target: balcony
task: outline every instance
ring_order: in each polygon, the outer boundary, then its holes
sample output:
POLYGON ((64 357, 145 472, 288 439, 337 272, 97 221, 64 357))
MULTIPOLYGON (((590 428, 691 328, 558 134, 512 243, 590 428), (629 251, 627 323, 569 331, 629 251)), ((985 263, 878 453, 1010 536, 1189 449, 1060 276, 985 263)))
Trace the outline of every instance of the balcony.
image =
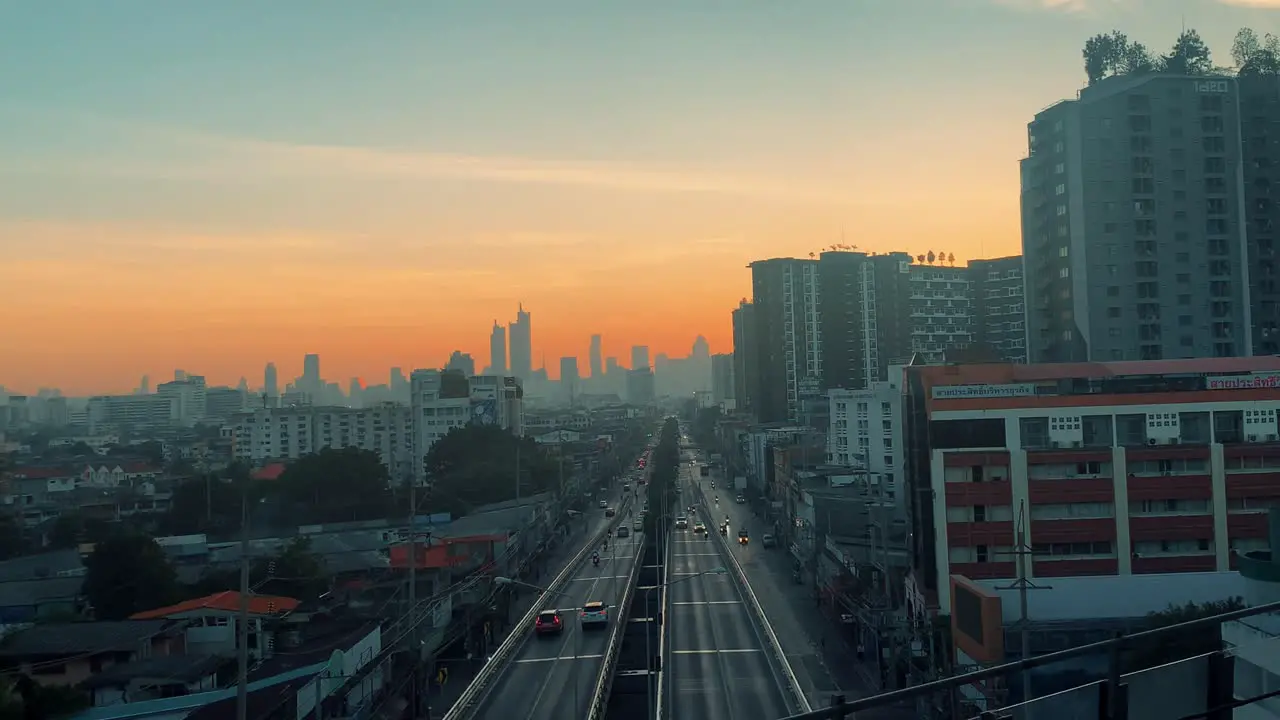
POLYGON ((1207 474, 1198 474, 1176 475, 1167 475, 1145 476, 1131 475, 1127 478, 1129 502, 1132 505, 1144 500, 1206 500, 1212 498, 1212 477, 1207 474))
POLYGON ((1100 503, 1110 503, 1114 501, 1114 483, 1112 478, 1067 478, 1047 480, 1028 480, 1029 499, 1032 504, 1059 504, 1093 502, 1100 503))
POLYGON ((983 482, 981 483, 947 483, 944 490, 946 506, 953 507, 983 505, 990 506, 1010 506, 1012 502, 1012 489, 1009 482, 983 482))

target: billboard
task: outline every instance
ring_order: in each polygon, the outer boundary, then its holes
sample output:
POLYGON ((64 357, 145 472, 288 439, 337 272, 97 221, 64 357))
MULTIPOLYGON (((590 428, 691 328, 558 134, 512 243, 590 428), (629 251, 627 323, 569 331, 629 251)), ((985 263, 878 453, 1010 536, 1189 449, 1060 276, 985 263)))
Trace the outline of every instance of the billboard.
POLYGON ((950 575, 952 607, 952 640, 955 648, 981 665, 998 664, 1004 661, 1004 633, 1001 600, 997 594, 960 575, 950 575))
POLYGON ((498 423, 497 412, 497 399, 474 400, 471 405, 471 409, 472 413, 471 422, 478 425, 495 425, 498 423))

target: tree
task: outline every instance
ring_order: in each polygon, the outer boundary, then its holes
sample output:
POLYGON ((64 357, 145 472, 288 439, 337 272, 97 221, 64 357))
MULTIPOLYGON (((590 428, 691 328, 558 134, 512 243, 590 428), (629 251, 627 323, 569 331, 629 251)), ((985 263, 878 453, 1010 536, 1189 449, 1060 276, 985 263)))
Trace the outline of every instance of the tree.
MULTIPOLYGON (((1220 625, 1214 624, 1176 635, 1167 634, 1131 649, 1126 672, 1132 672, 1211 652, 1220 651, 1222 647, 1220 625)), ((1182 606, 1170 605, 1164 610, 1150 613, 1147 617, 1148 624, 1147 629, 1157 629, 1242 609, 1244 604, 1241 598, 1236 597, 1227 600, 1203 603, 1188 603, 1182 606)))
POLYGON ((50 549, 68 549, 76 547, 81 543, 96 543, 108 537, 110 530, 108 523, 98 518, 87 517, 80 513, 74 511, 61 514, 55 520, 47 536, 47 544, 50 549))
POLYGON ((71 715, 91 706, 91 699, 88 693, 74 686, 58 685, 42 685, 26 675, 0 678, 0 717, 4 720, 41 720, 71 715))
POLYGON ((955 262, 955 257, 953 253, 948 253, 947 260, 950 265, 954 266, 955 262))
POLYGON ((924 264, 927 257, 923 254, 921 254, 916 256, 916 261, 917 259, 918 264, 924 264))
POLYGON ((288 467, 275 484, 282 496, 295 505, 306 522, 335 522, 384 517, 390 509, 390 495, 389 473, 376 452, 349 447, 340 449, 326 448, 317 453, 304 456, 288 467))
POLYGON ((1237 33, 1232 50, 1232 56, 1239 74, 1242 78, 1257 77, 1272 77, 1280 75, 1280 37, 1268 33, 1261 41, 1251 28, 1243 28, 1237 33))
POLYGON ((18 517, 13 512, 2 512, 0 516, 0 560, 7 560, 24 554, 28 548, 28 544, 24 535, 22 526, 18 517))
POLYGON ((1190 75, 1204 75, 1213 69, 1210 50, 1195 29, 1187 29, 1182 32, 1175 41, 1170 53, 1163 58, 1163 68, 1166 72, 1190 75))
POLYGON ((121 533, 98 543, 85 562, 86 570, 83 592, 93 606, 97 620, 124 620, 136 612, 163 606, 177 598, 177 586, 176 576, 163 551, 151 537, 138 533, 121 533))
POLYGON ((175 534, 189 534, 214 531, 239 527, 245 493, 253 500, 262 495, 264 489, 244 476, 236 480, 234 468, 220 475, 209 473, 185 480, 174 489, 170 508, 161 524, 167 532, 175 534))
POLYGON ((531 438, 519 438, 506 429, 491 425, 470 425, 454 429, 431 446, 424 462, 431 484, 430 509, 462 515, 481 505, 513 499, 516 495, 515 475, 519 467, 520 494, 524 496, 558 487, 560 468, 556 459, 531 438))
POLYGON ((251 572, 251 583, 265 594, 273 594, 302 599, 317 597, 326 590, 327 583, 325 569, 320 558, 312 552, 310 538, 296 537, 274 557, 259 559, 251 572))
POLYGON ((930 250, 927 254, 927 261, 930 265, 934 264, 936 257, 935 251, 930 250))

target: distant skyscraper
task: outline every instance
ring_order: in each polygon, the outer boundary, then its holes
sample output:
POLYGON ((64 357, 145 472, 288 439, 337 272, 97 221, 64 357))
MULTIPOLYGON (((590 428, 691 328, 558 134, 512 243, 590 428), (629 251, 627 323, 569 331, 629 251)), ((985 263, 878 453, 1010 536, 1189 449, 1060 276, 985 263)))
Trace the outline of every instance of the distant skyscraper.
POLYGON ((140 384, 138 390, 138 394, 150 394, 150 381, 148 375, 143 375, 141 379, 140 384))
POLYGON ((606 359, 605 366, 605 372, 606 376, 612 376, 620 369, 617 357, 610 356, 606 359))
POLYGON ((699 335, 696 339, 693 345, 690 357, 704 359, 710 357, 709 343, 704 336, 699 335))
POLYGON ((560 360, 560 382, 562 390, 571 405, 578 393, 580 378, 578 366, 578 359, 575 357, 562 357, 560 360))
POLYGON ((756 358, 757 348, 754 332, 753 305, 744 299, 740 303, 739 307, 732 311, 733 343, 733 363, 734 395, 736 407, 739 411, 751 411, 753 407, 753 394, 756 390, 755 377, 757 370, 756 358))
POLYGON ((631 370, 647 369, 650 367, 649 350, 648 346, 638 346, 632 346, 631 353, 631 370))
POLYGON ((495 320, 491 331, 490 344, 490 356, 489 371, 494 374, 503 375, 507 373, 507 344, 506 329, 495 320))
POLYGON ((469 378, 476 375, 476 368, 474 359, 470 354, 455 350, 451 355, 444 369, 463 373, 469 378))
POLYGON ((174 372, 174 381, 181 382, 187 379, 187 372, 181 369, 176 369, 174 372))
POLYGON ((264 377, 263 392, 269 397, 279 397, 278 375, 277 369, 274 363, 268 362, 264 371, 264 377))
POLYGON ((510 365, 511 373, 523 381, 531 378, 533 374, 531 340, 531 318, 530 313, 524 311, 521 303, 518 310, 516 322, 510 324, 510 365))
POLYGON ((305 389, 309 391, 314 391, 321 386, 320 361, 320 356, 317 354, 308 354, 304 356, 304 368, 303 377, 309 386, 305 389))
POLYGON ((600 378, 603 374, 602 349, 602 336, 599 334, 594 334, 591 339, 589 359, 591 377, 594 379, 600 378))

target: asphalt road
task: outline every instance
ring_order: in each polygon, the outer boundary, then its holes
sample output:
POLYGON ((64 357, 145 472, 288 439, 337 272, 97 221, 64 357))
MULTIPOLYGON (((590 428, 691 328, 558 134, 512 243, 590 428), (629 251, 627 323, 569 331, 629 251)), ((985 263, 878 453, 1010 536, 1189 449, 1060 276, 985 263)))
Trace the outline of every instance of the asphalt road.
MULTIPOLYGON (((842 629, 825 617, 814 601, 811 581, 806 578, 804 585, 796 584, 791 576, 792 559, 784 546, 766 549, 761 542, 763 534, 772 533, 772 527, 753 514, 749 506, 735 503, 736 492, 724 478, 715 476, 695 480, 707 503, 715 518, 715 528, 728 516, 731 538, 746 526, 751 540, 747 546, 733 544, 734 552, 752 589, 767 615, 801 687, 814 708, 826 706, 834 694, 843 694, 853 699, 879 694, 878 670, 870 654, 862 660, 857 659, 855 649, 844 643, 842 629), (716 481, 717 489, 711 489, 711 481, 716 481)), ((917 716, 912 708, 884 708, 865 712, 867 720, 908 720, 917 716)), ((706 459, 700 456, 697 461, 701 465, 706 459)))
MULTIPOLYGON (((588 561, 580 567, 558 595, 552 596, 542 609, 559 608, 564 620, 564 629, 560 635, 529 638, 495 683, 474 717, 532 720, 566 720, 585 717, 601 664, 610 629, 618 611, 618 605, 640 548, 638 533, 628 538, 610 541, 598 567, 588 561), (610 628, 583 630, 579 617, 582 606, 591 601, 602 601, 610 606, 610 628)), ((512 630, 532 634, 532 627, 512 630)), ((621 519, 630 527, 631 517, 621 519)))
MULTIPOLYGON (((693 534, 691 521, 689 530, 675 530, 668 591, 668 614, 670 658, 663 674, 668 678, 667 716, 677 720, 776 720, 790 714, 766 652, 754 627, 752 618, 730 576, 717 574, 697 575, 725 565, 716 540, 693 534)), ((681 470, 685 483, 693 479, 687 459, 681 470)), ((716 532, 716 525, 710 518, 701 518, 711 532, 716 532)), ((682 505, 691 503, 686 489, 682 505)))

